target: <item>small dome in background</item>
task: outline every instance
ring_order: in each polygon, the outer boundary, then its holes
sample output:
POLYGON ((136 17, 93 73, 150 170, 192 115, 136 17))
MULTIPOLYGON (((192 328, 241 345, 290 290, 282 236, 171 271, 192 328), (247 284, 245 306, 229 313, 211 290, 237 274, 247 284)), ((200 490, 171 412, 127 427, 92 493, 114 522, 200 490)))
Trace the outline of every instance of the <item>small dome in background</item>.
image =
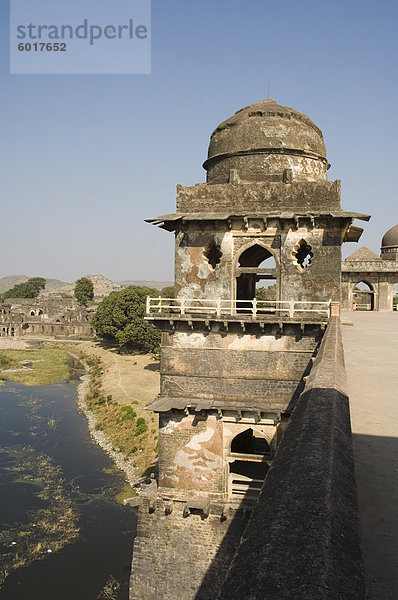
POLYGON ((396 225, 388 230, 385 234, 382 239, 381 246, 381 252, 382 258, 392 260, 398 260, 398 225, 396 225))
POLYGON ((398 247, 398 225, 395 225, 395 226, 388 230, 383 237, 381 245, 382 249, 385 248, 394 247, 398 247))
POLYGON ((320 129, 305 115, 289 107, 280 105, 274 99, 266 99, 241 109, 234 115, 220 124, 212 134, 209 147, 208 158, 203 166, 207 171, 207 183, 227 183, 232 179, 246 181, 308 181, 327 180, 327 168, 326 149, 320 129))

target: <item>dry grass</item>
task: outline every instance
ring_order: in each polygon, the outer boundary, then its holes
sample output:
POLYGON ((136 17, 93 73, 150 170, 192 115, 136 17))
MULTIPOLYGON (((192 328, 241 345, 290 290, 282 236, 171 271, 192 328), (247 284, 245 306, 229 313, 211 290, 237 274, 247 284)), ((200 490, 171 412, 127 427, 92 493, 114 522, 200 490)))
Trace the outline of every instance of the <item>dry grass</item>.
POLYGON ((0 378, 4 380, 9 380, 29 386, 52 384, 69 379, 68 355, 64 349, 36 348, 22 350, 4 350, 0 352, 0 378))
POLYGON ((95 414, 98 428, 102 430, 110 439, 114 448, 120 451, 128 458, 133 458, 135 466, 139 475, 144 473, 156 463, 157 458, 158 419, 156 414, 144 410, 146 405, 155 398, 159 391, 159 379, 158 362, 149 354, 120 354, 111 347, 104 347, 100 342, 80 342, 78 346, 78 351, 82 352, 87 356, 99 360, 101 365, 90 391, 87 400, 89 407, 95 414), (139 434, 140 428, 137 424, 138 419, 144 419, 148 429, 139 434), (130 411, 123 410, 123 407, 131 407, 135 414, 130 411), (91 397, 94 390, 95 397, 91 397), (107 400, 110 395, 112 400, 107 400))

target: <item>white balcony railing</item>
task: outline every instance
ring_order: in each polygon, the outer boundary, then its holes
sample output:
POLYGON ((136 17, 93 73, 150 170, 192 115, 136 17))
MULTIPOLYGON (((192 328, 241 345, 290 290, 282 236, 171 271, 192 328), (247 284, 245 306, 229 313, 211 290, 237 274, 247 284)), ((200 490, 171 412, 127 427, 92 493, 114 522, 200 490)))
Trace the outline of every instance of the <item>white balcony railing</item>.
POLYGON ((287 316, 291 318, 303 316, 308 313, 315 313, 329 317, 331 310, 331 301, 321 302, 297 301, 293 300, 287 301, 283 301, 237 300, 205 299, 187 299, 189 298, 176 299, 159 297, 155 298, 147 297, 146 310, 147 316, 164 313, 182 316, 187 315, 214 315, 218 317, 233 315, 247 315, 253 317, 270 314, 274 314, 278 316, 287 316))

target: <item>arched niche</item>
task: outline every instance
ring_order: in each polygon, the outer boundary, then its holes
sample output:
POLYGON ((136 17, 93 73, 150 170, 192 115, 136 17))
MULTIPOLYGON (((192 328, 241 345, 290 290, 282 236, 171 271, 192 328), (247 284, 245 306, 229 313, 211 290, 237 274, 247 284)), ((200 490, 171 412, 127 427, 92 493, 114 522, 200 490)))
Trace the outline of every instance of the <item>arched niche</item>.
POLYGON ((252 454, 258 456, 258 455, 269 456, 271 452, 270 446, 266 438, 262 433, 255 431, 250 427, 249 428, 241 432, 232 439, 231 446, 231 454, 252 454))
POLYGON ((375 291, 373 285, 368 281, 364 279, 361 279, 354 284, 353 291, 353 306, 354 310, 363 311, 375 311, 375 291))
POLYGON ((228 492, 231 497, 248 498, 254 498, 258 496, 271 463, 271 449, 267 438, 262 432, 251 427, 248 427, 232 438, 230 449, 230 460, 228 464, 229 471, 228 476, 228 492))
POLYGON ((236 300, 241 302, 241 308, 245 308, 244 300, 251 301, 256 297, 261 300, 278 300, 277 285, 279 267, 277 260, 270 247, 257 240, 242 248, 235 260, 236 288, 236 300))

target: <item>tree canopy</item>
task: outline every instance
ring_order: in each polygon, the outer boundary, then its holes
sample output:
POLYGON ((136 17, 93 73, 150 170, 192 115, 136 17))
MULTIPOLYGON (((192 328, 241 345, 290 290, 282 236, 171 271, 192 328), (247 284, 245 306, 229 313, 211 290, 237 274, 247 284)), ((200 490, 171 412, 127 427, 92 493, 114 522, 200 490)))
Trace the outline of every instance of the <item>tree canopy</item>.
POLYGON ((83 306, 87 306, 90 301, 94 299, 94 286, 91 280, 87 277, 83 277, 75 282, 74 295, 79 304, 83 306))
POLYGON ((158 296, 160 291, 147 287, 131 286, 119 291, 111 292, 99 305, 92 322, 98 336, 115 341, 120 347, 129 346, 144 351, 158 352, 160 341, 160 332, 152 325, 144 320, 147 296, 158 296))
POLYGON ((167 298, 174 299, 175 297, 175 290, 174 286, 169 286, 162 288, 162 289, 160 293, 163 298, 167 298))
POLYGON ((259 301, 272 301, 276 300, 276 284, 273 284, 266 288, 265 287, 261 287, 256 289, 256 299, 259 301))
POLYGON ((46 279, 41 277, 34 277, 29 279, 25 282, 20 284, 15 285, 14 287, 8 290, 1 295, 1 300, 5 301, 4 300, 8 298, 36 298, 39 294, 41 290, 45 288, 46 283, 46 279))

